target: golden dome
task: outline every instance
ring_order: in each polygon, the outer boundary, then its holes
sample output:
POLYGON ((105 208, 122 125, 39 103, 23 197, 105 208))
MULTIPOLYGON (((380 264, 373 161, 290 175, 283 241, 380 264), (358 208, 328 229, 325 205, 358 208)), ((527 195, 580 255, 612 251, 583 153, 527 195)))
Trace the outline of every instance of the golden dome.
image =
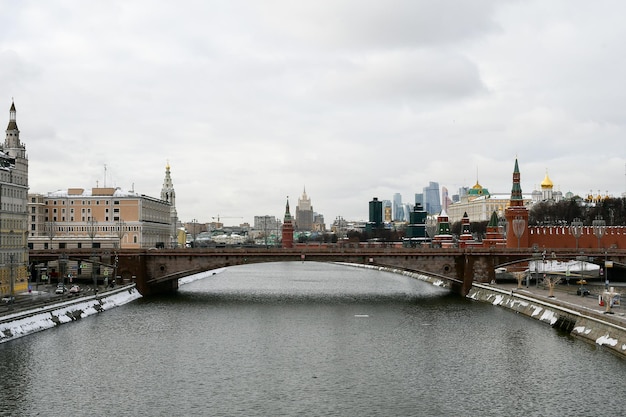
POLYGON ((479 184, 478 180, 475 185, 471 188, 476 189, 480 189, 484 188, 479 184))
POLYGON ((541 183, 541 188, 549 188, 549 189, 553 188, 553 183, 550 179, 547 172, 546 173, 544 180, 541 183))

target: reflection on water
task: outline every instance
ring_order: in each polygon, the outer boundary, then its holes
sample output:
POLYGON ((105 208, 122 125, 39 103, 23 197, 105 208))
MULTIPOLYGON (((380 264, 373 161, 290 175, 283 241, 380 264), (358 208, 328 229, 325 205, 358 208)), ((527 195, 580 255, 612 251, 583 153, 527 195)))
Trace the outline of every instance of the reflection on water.
POLYGON ((595 415, 598 408, 622 410, 619 379, 626 369, 625 362, 596 347, 559 334, 546 325, 493 306, 464 300, 442 289, 401 275, 331 264, 291 262, 234 267, 207 278, 184 285, 176 295, 140 300, 76 323, 0 345, 0 415, 223 415, 227 416, 308 415, 319 416, 492 415, 595 415))

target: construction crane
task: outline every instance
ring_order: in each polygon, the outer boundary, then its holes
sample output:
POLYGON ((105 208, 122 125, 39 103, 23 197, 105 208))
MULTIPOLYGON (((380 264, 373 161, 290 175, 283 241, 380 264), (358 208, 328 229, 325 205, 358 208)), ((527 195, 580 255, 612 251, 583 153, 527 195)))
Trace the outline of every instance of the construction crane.
POLYGON ((235 216, 220 216, 218 213, 217 217, 212 217, 213 220, 216 220, 216 223, 221 223, 220 219, 243 219, 243 217, 235 216))

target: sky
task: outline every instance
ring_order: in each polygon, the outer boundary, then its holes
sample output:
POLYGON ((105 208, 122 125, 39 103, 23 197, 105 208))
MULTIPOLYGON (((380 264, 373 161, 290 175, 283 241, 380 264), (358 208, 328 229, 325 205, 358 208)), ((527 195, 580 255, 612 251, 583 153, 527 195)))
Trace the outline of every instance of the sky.
POLYGON ((620 197, 626 190, 625 122, 626 26, 626 3, 621 1, 543 0, 407 0, 225 1, 205 0, 153 1, 0 0, 0 116, 8 125, 10 102, 15 102, 20 137, 28 152, 30 193, 45 193, 63 189, 114 186, 159 198, 168 162, 170 166, 180 220, 210 222, 219 216, 227 226, 252 221, 255 215, 283 217, 288 197, 292 214, 305 188, 315 211, 324 215, 327 227, 339 216, 347 220, 367 220, 370 199, 391 200, 397 192, 407 204, 433 180, 453 193, 478 182, 492 193, 510 193, 515 159, 519 162, 522 192, 530 194, 548 174, 556 190, 582 195, 600 193, 620 197))

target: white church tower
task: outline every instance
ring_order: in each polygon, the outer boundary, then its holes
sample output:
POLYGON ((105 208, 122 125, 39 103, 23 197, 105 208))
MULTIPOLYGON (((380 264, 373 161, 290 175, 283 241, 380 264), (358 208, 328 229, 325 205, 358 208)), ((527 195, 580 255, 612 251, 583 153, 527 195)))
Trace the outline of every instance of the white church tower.
POLYGON ((171 206, 170 211, 170 221, 172 230, 171 235, 171 243, 172 247, 177 247, 177 226, 178 220, 175 202, 176 197, 170 171, 169 161, 166 165, 165 176, 161 192, 161 200, 169 202, 171 206))

